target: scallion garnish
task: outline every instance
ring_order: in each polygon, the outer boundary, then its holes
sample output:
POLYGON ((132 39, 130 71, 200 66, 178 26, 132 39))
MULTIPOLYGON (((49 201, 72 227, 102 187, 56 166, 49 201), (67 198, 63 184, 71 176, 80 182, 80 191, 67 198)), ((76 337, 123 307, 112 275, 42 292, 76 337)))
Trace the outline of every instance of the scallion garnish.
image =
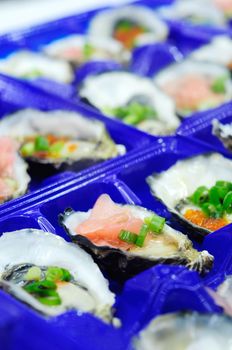
POLYGON ((42 272, 40 268, 36 266, 32 266, 27 272, 24 277, 24 280, 33 281, 40 280, 41 278, 42 272))
POLYGON ((228 213, 232 213, 232 191, 229 191, 226 195, 223 201, 223 207, 224 211, 226 211, 228 213))
POLYGON ((166 221, 165 218, 162 217, 155 214, 152 215, 152 216, 145 218, 144 222, 145 222, 151 232, 155 233, 156 234, 160 234, 163 229, 166 221))
POLYGON ((145 224, 142 225, 142 226, 135 242, 136 245, 140 247, 143 247, 144 243, 144 242, 149 231, 149 227, 145 224))
POLYGON ((113 109, 111 112, 114 116, 122 120, 126 123, 132 125, 136 125, 147 119, 153 119, 157 117, 157 113, 156 112, 151 106, 139 103, 140 102, 131 102, 130 104, 113 109))
POLYGON ((59 295, 56 291, 50 291, 50 295, 49 295, 45 297, 38 297, 37 300, 41 303, 48 306, 55 306, 60 305, 62 301, 61 300, 60 296, 59 295))
POLYGON ((42 136, 37 136, 35 140, 35 150, 38 151, 45 151, 49 150, 49 143, 46 137, 42 136))
POLYGON ((207 187, 203 186, 198 187, 191 197, 189 197, 190 202, 199 207, 200 207, 204 214, 208 217, 217 218, 221 218, 226 213, 232 213, 232 183, 225 181, 217 181, 215 185, 208 189, 207 187))
POLYGON ((124 230, 121 230, 119 234, 119 239, 120 239, 125 242, 131 244, 135 244, 135 243, 137 239, 138 235, 132 232, 124 230))
POLYGON ((228 78, 226 77, 228 76, 222 76, 218 78, 214 80, 214 81, 211 86, 212 91, 216 93, 221 93, 221 94, 226 92, 226 82, 228 78))
POLYGON ((21 148, 20 151, 22 155, 26 157, 29 156, 33 155, 35 151, 35 146, 34 142, 29 142, 25 143, 21 148))
POLYGON ((193 203, 197 205, 199 205, 207 201, 209 196, 209 190, 204 186, 199 186, 194 193, 190 198, 193 203))
POLYGON ((63 149, 64 145, 64 142, 62 141, 56 141, 58 142, 54 142, 49 148, 49 152, 52 153, 61 153, 59 152, 63 149))
POLYGON ((68 282, 73 278, 69 271, 63 268, 52 266, 48 267, 44 274, 38 266, 32 266, 27 272, 24 277, 24 281, 31 281, 23 287, 24 290, 36 298, 40 302, 46 305, 51 306, 60 305, 62 301, 57 291, 57 284, 55 283, 62 282, 68 282))
POLYGON ((57 282, 60 281, 70 281, 72 277, 68 270, 62 268, 56 267, 48 267, 47 271, 46 272, 46 279, 49 281, 57 282))

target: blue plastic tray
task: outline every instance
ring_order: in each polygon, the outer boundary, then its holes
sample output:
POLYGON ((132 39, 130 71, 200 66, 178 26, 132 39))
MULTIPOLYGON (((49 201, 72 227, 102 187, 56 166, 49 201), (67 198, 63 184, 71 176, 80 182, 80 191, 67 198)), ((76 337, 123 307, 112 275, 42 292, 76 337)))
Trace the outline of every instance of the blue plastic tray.
MULTIPOLYGON (((115 142, 124 144, 128 151, 126 155, 102 163, 78 173, 68 172, 59 174, 39 182, 34 181, 28 194, 0 206, 0 233, 29 227, 41 229, 61 236, 68 240, 63 228, 58 224, 58 214, 70 206, 77 210, 87 210, 91 208, 100 194, 108 193, 115 202, 141 205, 167 218, 169 224, 176 228, 183 230, 175 221, 165 206, 153 197, 145 180, 148 175, 166 170, 178 160, 209 152, 220 152, 229 157, 231 156, 211 133, 211 120, 216 117, 223 122, 232 121, 231 103, 210 112, 200 113, 184 121, 177 132, 177 136, 161 138, 153 137, 123 124, 119 121, 110 119, 79 101, 76 94, 76 86, 91 72, 99 73, 103 70, 122 69, 116 62, 101 63, 87 64, 80 69, 73 85, 65 86, 40 79, 30 83, 0 75, 0 118, 23 108, 35 108, 49 111, 59 109, 76 111, 90 118, 95 118, 103 122, 115 142), (60 97, 53 96, 45 91, 55 90, 60 97)), ((215 258, 214 266, 210 273, 203 277, 180 266, 170 266, 160 265, 147 270, 130 280, 123 286, 111 281, 111 288, 118 294, 115 306, 117 316, 122 320, 122 327, 117 330, 89 314, 81 314, 71 311, 54 318, 46 318, 6 293, 0 290, 0 343, 5 350, 28 349, 48 349, 115 350, 132 350, 131 339, 153 318, 163 313, 184 310, 195 310, 201 312, 222 312, 207 293, 205 286, 216 288, 231 272, 232 247, 231 224, 224 228, 207 236, 202 243, 192 241, 197 249, 207 249, 215 258)), ((227 29, 198 27, 178 22, 168 22, 170 32, 167 42, 143 47, 135 49, 129 70, 141 75, 151 76, 172 62, 180 59, 196 48, 206 43, 215 35, 222 33, 231 34, 227 29)), ((42 45, 73 33, 85 33, 91 19, 100 9, 5 35, 0 38, 0 57, 4 57, 11 53, 23 48, 39 51, 42 45)), ((145 0, 136 3, 152 7, 171 4, 170 0, 145 0)))

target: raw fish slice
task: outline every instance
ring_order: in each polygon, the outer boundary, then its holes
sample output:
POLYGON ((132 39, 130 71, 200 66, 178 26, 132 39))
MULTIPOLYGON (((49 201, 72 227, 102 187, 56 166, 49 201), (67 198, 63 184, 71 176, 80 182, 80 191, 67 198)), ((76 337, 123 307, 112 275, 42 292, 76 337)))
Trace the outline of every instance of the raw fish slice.
POLYGON ((209 103, 220 103, 224 98, 223 94, 217 94, 212 91, 210 87, 210 81, 203 77, 194 75, 186 75, 180 79, 170 82, 164 87, 164 91, 173 98, 176 102, 177 108, 180 109, 194 110, 199 108, 199 106, 206 102, 209 103))
POLYGON ((104 242, 116 247, 125 247, 130 246, 118 238, 119 234, 121 230, 126 230, 130 231, 134 233, 139 233, 140 230, 143 223, 144 222, 140 219, 133 217, 128 208, 124 208, 119 206, 114 203, 108 195, 104 194, 99 197, 92 210, 90 217, 76 228, 76 232, 87 237, 92 241, 97 244, 100 242, 104 242))

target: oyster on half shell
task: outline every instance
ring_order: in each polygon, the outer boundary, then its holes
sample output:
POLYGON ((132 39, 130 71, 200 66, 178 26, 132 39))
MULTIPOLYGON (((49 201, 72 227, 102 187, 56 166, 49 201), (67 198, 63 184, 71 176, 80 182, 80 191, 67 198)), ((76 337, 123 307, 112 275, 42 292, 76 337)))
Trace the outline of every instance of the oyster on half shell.
POLYGON ((66 84, 71 83, 74 78, 74 74, 70 65, 66 62, 64 60, 48 57, 38 52, 26 51, 19 51, 12 54, 6 58, 0 60, 0 72, 5 74, 19 78, 30 80, 41 78, 45 78, 53 80, 57 82, 66 84))
POLYGON ((89 32, 90 35, 105 38, 114 38, 120 42, 129 49, 131 49, 135 46, 147 44, 147 43, 164 41, 168 34, 168 27, 165 22, 158 18, 152 10, 143 6, 125 6, 123 7, 109 9, 96 14, 90 23, 89 32))
POLYGON ((116 145, 108 133, 103 123, 97 120, 86 118, 78 113, 70 111, 44 111, 29 109, 25 109, 17 112, 4 118, 0 123, 0 135, 8 135, 19 142, 21 155, 29 162, 31 169, 34 167, 35 172, 43 166, 43 173, 51 173, 57 170, 72 170, 77 171, 99 162, 125 153, 125 147, 122 145, 116 145))
POLYGON ((77 244, 93 256, 96 262, 115 279, 126 279, 152 266, 160 263, 184 265, 203 274, 207 273, 211 269, 213 262, 213 256, 206 251, 200 252, 193 248, 192 243, 187 236, 180 232, 175 230, 165 223, 160 234, 153 234, 149 232, 142 247, 131 244, 125 244, 118 238, 121 230, 136 230, 136 226, 142 226, 147 218, 151 218, 155 213, 144 208, 136 206, 115 204, 108 195, 104 194, 98 198, 94 207, 87 212, 78 212, 68 209, 60 216, 60 221, 71 238, 73 242, 77 244), (83 224, 88 226, 83 232, 83 224))
POLYGON ((190 198, 198 188, 204 186, 209 188, 215 185, 217 181, 222 182, 224 181, 230 183, 232 182, 232 161, 216 153, 211 153, 213 154, 201 155, 179 161, 167 170, 160 173, 156 173, 148 177, 147 181, 150 187, 152 194, 165 204, 169 210, 177 220, 185 226, 188 232, 192 233, 197 239, 219 228, 218 225, 222 224, 221 227, 231 222, 232 218, 230 214, 221 219, 214 218, 200 217, 200 220, 195 221, 195 216, 193 216, 191 220, 187 213, 200 214, 200 210, 190 199, 190 198))
POLYGON ((180 123, 178 118, 175 113, 175 106, 172 100, 160 90, 147 78, 138 76, 134 74, 126 72, 115 72, 104 73, 96 76, 89 76, 83 83, 79 91, 81 97, 85 98, 93 105, 109 116, 120 119, 121 121, 134 126, 142 130, 152 134, 161 135, 169 134, 173 133, 180 123))
POLYGON ((90 256, 77 246, 67 242, 60 237, 50 233, 32 229, 24 229, 17 231, 4 233, 0 239, 0 286, 14 296, 42 313, 46 315, 54 316, 62 313, 69 309, 75 309, 82 312, 90 312, 106 320, 111 320, 111 308, 114 302, 114 294, 110 292, 107 282, 90 256), (65 272, 65 278, 61 278, 62 272, 65 272))

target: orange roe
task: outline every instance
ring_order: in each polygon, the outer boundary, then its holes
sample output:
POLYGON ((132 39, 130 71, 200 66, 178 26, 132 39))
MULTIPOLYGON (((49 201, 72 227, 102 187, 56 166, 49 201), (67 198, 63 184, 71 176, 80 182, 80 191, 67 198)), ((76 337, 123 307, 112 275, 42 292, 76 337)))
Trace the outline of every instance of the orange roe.
POLYGON ((226 219, 222 218, 211 218, 206 216, 202 211, 198 210, 189 209, 185 212, 184 216, 187 220, 199 226, 207 229, 211 231, 215 231, 223 227, 229 223, 226 219))
POLYGON ((119 28, 115 31, 114 36, 114 38, 122 43, 125 47, 129 49, 133 48, 134 44, 135 41, 137 37, 145 32, 146 31, 142 28, 138 26, 127 29, 123 28, 119 28))
POLYGON ((69 152, 73 152, 76 151, 77 147, 77 145, 75 144, 71 144, 71 146, 70 144, 68 148, 69 152))

